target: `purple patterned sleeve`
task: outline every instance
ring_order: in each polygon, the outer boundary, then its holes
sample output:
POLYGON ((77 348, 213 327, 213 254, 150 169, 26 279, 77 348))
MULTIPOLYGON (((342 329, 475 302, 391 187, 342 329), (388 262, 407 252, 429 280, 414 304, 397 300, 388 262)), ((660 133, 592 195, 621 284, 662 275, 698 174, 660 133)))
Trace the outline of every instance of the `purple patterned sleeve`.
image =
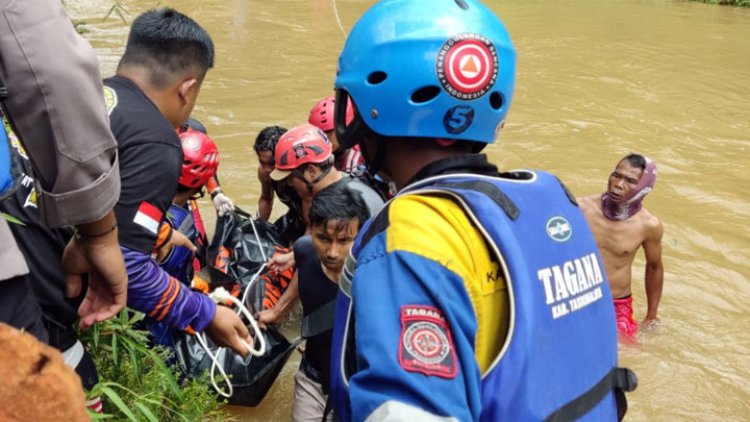
POLYGON ((128 307, 143 312, 152 319, 163 322, 172 327, 189 332, 193 331, 202 332, 214 318, 216 310, 216 306, 210 298, 200 293, 194 292, 164 271, 149 255, 121 246, 122 251, 128 275, 128 307))

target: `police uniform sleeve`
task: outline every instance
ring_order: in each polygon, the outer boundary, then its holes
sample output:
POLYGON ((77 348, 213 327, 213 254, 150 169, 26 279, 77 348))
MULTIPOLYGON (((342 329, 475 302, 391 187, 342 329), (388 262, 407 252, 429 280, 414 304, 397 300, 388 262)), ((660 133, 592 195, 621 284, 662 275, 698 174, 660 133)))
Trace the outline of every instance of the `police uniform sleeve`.
POLYGON ((102 85, 96 57, 90 45, 76 31, 57 0, 0 0, 0 71, 8 92, 5 109, 32 160, 40 194, 39 202, 45 222, 52 227, 74 225, 98 220, 114 206, 120 193, 116 143, 110 131, 102 93, 102 85))
POLYGON ((455 221, 447 221, 443 212, 433 208, 434 203, 400 199, 389 204, 389 227, 367 243, 360 254, 352 287, 354 303, 355 338, 357 357, 357 371, 350 380, 350 398, 353 420, 390 420, 398 418, 419 420, 426 415, 461 420, 478 420, 481 410, 481 375, 475 352, 478 326, 475 306, 472 302, 471 273, 474 268, 471 254, 481 254, 474 244, 462 244, 463 231, 473 230, 464 217, 464 227, 455 227, 455 221))

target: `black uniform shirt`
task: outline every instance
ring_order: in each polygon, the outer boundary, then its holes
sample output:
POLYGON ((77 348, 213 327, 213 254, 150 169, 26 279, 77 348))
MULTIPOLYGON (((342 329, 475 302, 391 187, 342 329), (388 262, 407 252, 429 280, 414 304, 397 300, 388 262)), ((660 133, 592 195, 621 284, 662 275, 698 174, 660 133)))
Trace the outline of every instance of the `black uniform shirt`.
POLYGON ((105 80, 105 98, 110 117, 111 129, 118 143, 119 160, 121 183, 121 195, 115 209, 119 230, 119 238, 121 245, 133 250, 149 254, 154 247, 158 232, 158 228, 175 195, 183 159, 181 143, 175 130, 158 109, 133 81, 117 76, 105 80))

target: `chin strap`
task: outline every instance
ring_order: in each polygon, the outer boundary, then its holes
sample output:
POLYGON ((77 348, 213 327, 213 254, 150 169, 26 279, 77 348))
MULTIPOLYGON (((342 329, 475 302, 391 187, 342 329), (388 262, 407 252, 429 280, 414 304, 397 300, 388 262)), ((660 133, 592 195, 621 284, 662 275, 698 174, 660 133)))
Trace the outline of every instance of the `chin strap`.
POLYGON ((388 148, 388 142, 379 137, 372 132, 369 132, 375 141, 376 146, 377 146, 373 157, 370 153, 369 149, 366 147, 364 142, 360 142, 360 150, 366 164, 367 172, 374 176, 380 171, 384 163, 388 148))

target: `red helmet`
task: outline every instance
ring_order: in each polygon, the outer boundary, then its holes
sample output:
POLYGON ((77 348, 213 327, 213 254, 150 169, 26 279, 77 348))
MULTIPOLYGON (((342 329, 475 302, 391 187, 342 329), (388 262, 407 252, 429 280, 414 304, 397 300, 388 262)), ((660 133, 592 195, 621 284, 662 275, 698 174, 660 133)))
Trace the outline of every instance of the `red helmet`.
POLYGON ((215 175, 218 167, 218 149, 215 143, 206 134, 193 130, 179 134, 181 140, 183 152, 183 163, 181 173, 179 180, 179 184, 190 188, 197 188, 203 185, 211 178, 215 175))
MULTIPOLYGON (((328 96, 317 102, 310 112, 308 122, 326 132, 334 130, 334 116, 335 96, 328 96)), ((347 101, 346 122, 347 126, 353 120, 353 112, 351 100, 347 101)))
POLYGON ((287 131, 280 137, 275 148, 275 169, 269 176, 274 180, 281 180, 287 177, 294 170, 305 164, 311 163, 320 164, 330 160, 332 156, 332 146, 329 140, 323 131, 319 128, 310 124, 302 124, 287 131))

